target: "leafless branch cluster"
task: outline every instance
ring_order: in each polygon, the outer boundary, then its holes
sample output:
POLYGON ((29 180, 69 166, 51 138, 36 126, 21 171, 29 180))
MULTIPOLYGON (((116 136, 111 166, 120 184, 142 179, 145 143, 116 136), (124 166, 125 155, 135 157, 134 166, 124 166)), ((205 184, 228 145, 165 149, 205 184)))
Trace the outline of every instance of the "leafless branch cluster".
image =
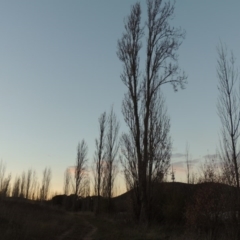
POLYGON ((198 182, 222 182, 222 178, 221 167, 220 163, 218 160, 218 155, 213 156, 207 155, 205 158, 205 162, 200 165, 200 170, 198 182))

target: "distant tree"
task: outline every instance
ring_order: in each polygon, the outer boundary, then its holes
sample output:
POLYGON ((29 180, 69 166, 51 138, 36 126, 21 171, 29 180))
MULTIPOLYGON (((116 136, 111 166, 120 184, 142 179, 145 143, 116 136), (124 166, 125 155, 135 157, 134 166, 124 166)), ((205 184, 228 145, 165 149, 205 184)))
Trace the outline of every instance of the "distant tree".
POLYGON ((30 188, 30 192, 29 194, 31 199, 36 200, 38 197, 39 190, 38 192, 39 185, 36 172, 35 171, 34 169, 32 172, 32 183, 30 188))
POLYGON ((41 200, 41 191, 40 184, 41 183, 37 182, 36 187, 36 191, 33 195, 33 199, 36 200, 41 200))
MULTIPOLYGON (((227 47, 221 43, 217 48, 218 54, 217 68, 218 84, 218 88, 219 94, 217 106, 218 114, 220 118, 222 126, 222 130, 221 147, 220 155, 223 162, 223 171, 230 184, 233 184, 236 188, 237 203, 239 203, 239 157, 240 151, 239 142, 240 130, 239 126, 240 122, 240 98, 238 70, 235 66, 235 58, 232 52, 229 58, 229 53, 227 47)), ((237 208, 239 212, 239 204, 237 208)))
POLYGON ((15 179, 14 183, 12 187, 12 197, 19 197, 20 195, 20 180, 21 182, 20 177, 16 176, 15 179))
POLYGON ((25 192, 26 194, 26 178, 24 170, 21 177, 20 186, 20 197, 25 198, 26 196, 25 192))
MULTIPOLYGON (((199 182, 197 174, 193 171, 192 166, 193 163, 192 158, 190 155, 189 146, 188 142, 186 145, 185 155, 186 163, 185 161, 186 165, 186 169, 187 183, 190 184, 195 184, 198 180, 199 182)), ((201 168, 203 168, 203 165, 201 165, 201 168)), ((205 164, 206 166, 206 161, 205 164)), ((202 172, 201 173, 202 175, 202 172)))
POLYGON ((205 182, 221 182, 221 174, 219 166, 218 161, 217 155, 214 156, 208 155, 205 158, 205 162, 200 165, 199 177, 198 182, 202 183, 205 182))
POLYGON ((108 209, 110 212, 111 208, 111 200, 113 193, 113 187, 117 172, 117 164, 116 160, 119 148, 119 141, 118 137, 119 131, 119 123, 112 107, 108 116, 107 123, 106 145, 105 169, 104 173, 106 196, 108 199, 108 209))
POLYGON ((100 209, 100 195, 102 188, 103 175, 103 171, 105 155, 104 149, 105 147, 105 140, 106 120, 106 112, 105 112, 103 113, 102 113, 98 120, 99 124, 99 138, 95 140, 96 149, 94 159, 94 184, 95 194, 97 195, 97 199, 96 214, 98 214, 100 209))
POLYGON ((75 170, 75 176, 74 193, 76 197, 77 197, 81 195, 82 186, 80 185, 84 182, 82 180, 84 179, 85 175, 87 159, 87 154, 88 148, 86 143, 83 139, 78 145, 77 150, 77 154, 75 170))
POLYGON ((3 183, 3 187, 1 192, 1 196, 8 197, 10 194, 10 188, 11 174, 8 174, 8 175, 5 179, 3 183))
POLYGON ((33 170, 31 169, 29 169, 27 173, 26 180, 26 192, 25 190, 26 196, 25 196, 28 200, 30 197, 30 192, 33 180, 33 170))
POLYGON ((5 180, 6 166, 1 159, 0 164, 0 191, 3 189, 4 181, 5 180))
POLYGON ((172 165, 171 178, 172 182, 176 181, 175 180, 175 173, 173 169, 173 165, 172 165))
POLYGON ((40 200, 43 201, 47 200, 48 198, 49 191, 51 179, 52 178, 52 174, 51 169, 46 167, 43 172, 42 182, 40 190, 40 200))
POLYGON ((188 183, 192 184, 196 184, 198 180, 198 174, 197 173, 192 171, 190 177, 190 182, 188 183))
POLYGON ((189 152, 189 146, 187 142, 186 149, 186 154, 185 152, 186 160, 186 164, 187 178, 187 182, 189 185, 190 181, 190 167, 189 152))
POLYGON ((7 177, 6 174, 6 166, 1 159, 0 164, 0 195, 1 197, 5 197, 9 195, 10 187, 11 175, 10 173, 7 177))
POLYGON ((90 179, 88 174, 87 174, 84 180, 83 184, 83 188, 82 195, 83 197, 87 197, 90 196, 90 179))
POLYGON ((71 181, 71 174, 69 170, 70 169, 66 169, 64 175, 64 188, 63 190, 65 195, 69 195, 70 191, 71 181))
POLYGON ((125 167, 125 172, 126 180, 129 181, 129 176, 133 181, 133 187, 137 188, 137 195, 140 212, 138 217, 141 223, 147 223, 150 219, 151 200, 152 178, 154 171, 157 175, 158 179, 162 177, 163 173, 159 171, 164 162, 169 160, 171 153, 171 145, 169 135, 169 119, 165 113, 165 132, 163 127, 162 118, 158 118, 161 112, 158 108, 161 95, 160 90, 162 85, 170 83, 176 91, 179 87, 184 88, 187 78, 184 73, 180 74, 177 51, 185 35, 184 31, 170 26, 170 20, 172 19, 174 11, 174 5, 169 1, 165 3, 161 0, 147 0, 147 19, 146 24, 141 25, 141 11, 140 2, 133 5, 131 12, 125 23, 125 31, 122 37, 118 42, 118 49, 117 54, 120 60, 123 64, 123 72, 121 75, 121 79, 127 89, 123 102, 123 115, 130 132, 123 136, 123 140, 125 149, 124 156, 129 158, 125 167), (143 60, 145 67, 140 70, 140 55, 143 37, 146 38, 146 59, 143 60), (144 26, 147 30, 145 35, 144 26), (164 139, 163 131, 166 135, 164 139), (129 143, 132 149, 129 149, 129 143))

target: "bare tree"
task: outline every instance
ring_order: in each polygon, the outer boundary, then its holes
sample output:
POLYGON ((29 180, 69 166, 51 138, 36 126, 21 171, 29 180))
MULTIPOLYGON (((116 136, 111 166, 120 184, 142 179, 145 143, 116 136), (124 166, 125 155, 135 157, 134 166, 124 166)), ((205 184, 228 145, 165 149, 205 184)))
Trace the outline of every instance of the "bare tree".
POLYGON ((107 125, 106 146, 106 161, 104 175, 105 179, 106 193, 108 200, 108 204, 109 212, 111 209, 111 200, 113 193, 113 187, 114 181, 116 177, 117 171, 117 165, 116 158, 118 153, 119 145, 118 135, 119 131, 119 123, 118 121, 115 113, 113 107, 112 107, 108 116, 107 125))
POLYGON ((20 197, 25 198, 26 194, 25 195, 26 191, 26 178, 24 170, 21 177, 20 186, 20 197))
POLYGON ((6 165, 1 159, 0 164, 0 195, 1 197, 5 197, 9 195, 10 188, 11 174, 8 174, 8 176, 6 176, 6 165))
POLYGON ((4 179, 3 186, 1 187, 3 187, 1 191, 1 196, 6 197, 10 196, 10 188, 11 174, 7 174, 9 175, 4 179))
POLYGON ((83 197, 87 197, 90 196, 90 179, 88 173, 84 179, 83 186, 82 195, 83 197))
POLYGON ((20 177, 16 176, 15 179, 14 183, 12 187, 12 197, 19 197, 20 195, 20 184, 21 180, 20 177))
POLYGON ((27 173, 27 175, 24 171, 21 176, 22 177, 16 177, 15 180, 13 187, 12 194, 13 196, 18 197, 28 198, 32 198, 31 194, 33 181, 35 174, 35 172, 31 169, 29 169, 27 173))
POLYGON ((99 124, 99 139, 96 139, 95 142, 96 148, 94 160, 94 182, 95 194, 97 195, 97 199, 96 214, 98 214, 100 209, 100 195, 102 186, 103 174, 103 167, 105 155, 104 149, 105 145, 105 139, 106 119, 106 112, 104 112, 99 118, 98 120, 99 124))
POLYGON ((35 171, 34 169, 32 172, 32 183, 30 188, 30 192, 29 195, 30 199, 36 200, 37 199, 38 191, 38 185, 39 185, 36 172, 35 171))
POLYGON ((70 169, 66 169, 66 170, 64 174, 64 188, 63 190, 65 195, 69 195, 70 191, 71 178, 71 174, 69 170, 70 169))
POLYGON ((0 191, 2 191, 4 183, 6 171, 6 166, 1 159, 0 164, 0 191))
POLYGON ((40 190, 40 200, 43 201, 47 200, 48 198, 49 191, 51 179, 52 178, 52 174, 51 169, 46 167, 43 172, 42 183, 40 190))
POLYGON ((77 150, 77 156, 75 170, 75 175, 74 192, 74 193, 77 198, 80 194, 81 196, 81 188, 82 180, 84 179, 86 168, 87 158, 87 154, 88 148, 86 143, 83 139, 78 145, 77 150))
POLYGON ((175 180, 175 173, 173 169, 173 165, 172 165, 171 178, 172 182, 176 181, 175 180))
POLYGON ((26 196, 25 196, 27 199, 30 198, 30 191, 33 179, 33 170, 31 169, 29 169, 27 173, 26 180, 26 196))
MULTIPOLYGON (((165 102, 162 95, 155 99, 157 101, 152 104, 151 108, 151 112, 149 134, 148 138, 149 144, 149 148, 148 153, 149 153, 146 172, 147 190, 148 212, 148 218, 151 218, 152 206, 154 205, 155 201, 153 194, 154 190, 153 188, 160 182, 164 181, 168 171, 170 164, 171 151, 172 145, 170 135, 170 120, 167 114, 167 110, 165 106, 165 102)), ((127 189, 130 190, 130 189, 134 191, 134 204, 140 204, 140 198, 139 175, 139 167, 137 159, 136 149, 134 145, 134 140, 131 134, 124 134, 121 141, 123 158, 122 156, 121 162, 124 168, 125 177, 127 184, 127 189)), ((135 210, 136 216, 139 216, 140 212, 140 207, 134 206, 135 210)), ((143 149, 142 147, 141 151, 142 153, 143 149)))
POLYGON ((121 138, 121 143, 120 141, 122 155, 120 157, 120 161, 123 167, 124 171, 124 175, 125 177, 127 190, 129 191, 131 190, 136 191, 135 195, 137 195, 138 189, 139 191, 138 172, 137 159, 135 146, 134 145, 134 140, 130 134, 124 133, 121 138))
POLYGON ((190 181, 190 167, 189 152, 189 146, 187 142, 186 147, 186 155, 185 153, 186 160, 186 164, 187 178, 187 182, 189 185, 190 181))
POLYGON ((35 191, 34 198, 33 199, 37 200, 41 200, 41 196, 42 192, 40 187, 40 183, 38 182, 37 181, 36 188, 36 193, 35 191))
MULTIPOLYGON (((145 25, 141 25, 141 10, 140 3, 137 3, 132 7, 131 12, 125 24, 125 31, 122 37, 118 42, 118 49, 117 54, 120 60, 123 64, 123 72, 121 75, 121 80, 127 88, 123 103, 123 115, 131 133, 123 136, 127 142, 132 142, 133 150, 128 154, 129 147, 125 153, 125 156, 130 154, 129 164, 134 168, 134 173, 136 180, 133 185, 138 186, 140 211, 139 218, 140 222, 147 223, 150 214, 149 205, 148 185, 151 178, 148 174, 152 172, 152 166, 151 162, 155 161, 158 162, 164 160, 160 158, 153 158, 151 151, 155 151, 156 145, 151 145, 150 138, 155 136, 153 131, 151 134, 151 112, 153 112, 154 106, 158 106, 158 100, 160 96, 160 90, 161 86, 168 83, 172 84, 175 91, 177 91, 178 87, 184 88, 187 78, 184 73, 180 74, 177 51, 185 35, 184 31, 170 26, 169 22, 173 16, 174 10, 174 5, 169 1, 165 3, 161 0, 147 0, 147 11, 148 17, 145 25), (140 53, 142 46, 142 41, 145 31, 144 26, 146 26, 146 50, 145 69, 140 71, 140 53), (135 157, 132 158, 132 152, 135 157)), ((165 142, 158 142, 158 149, 165 149, 165 142)), ((169 152, 172 147, 168 147, 169 152)))
POLYGON ((198 179, 198 174, 192 171, 191 170, 190 179, 189 183, 192 184, 196 184, 198 179))
MULTIPOLYGON (((220 44, 217 49, 218 51, 217 71, 218 81, 218 87, 219 95, 217 107, 219 117, 221 121, 222 127, 221 152, 221 158, 223 161, 223 170, 225 174, 228 178, 233 184, 236 188, 237 204, 239 203, 239 158, 240 150, 238 141, 240 134, 239 128, 240 118, 240 98, 239 85, 238 70, 235 66, 235 58, 232 52, 229 58, 227 47, 222 44, 220 44)), ((237 208, 239 212, 239 204, 237 208)))
POLYGON ((154 95, 150 109, 148 141, 149 145, 148 168, 148 180, 149 184, 159 182, 161 182, 166 174, 170 166, 170 160, 171 154, 172 144, 170 136, 170 119, 167 113, 167 109, 165 105, 165 100, 162 94, 154 95))
POLYGON ((217 155, 214 156, 208 155, 205 158, 205 162, 200 165, 200 170, 199 175, 198 182, 221 182, 221 173, 220 169, 217 155))

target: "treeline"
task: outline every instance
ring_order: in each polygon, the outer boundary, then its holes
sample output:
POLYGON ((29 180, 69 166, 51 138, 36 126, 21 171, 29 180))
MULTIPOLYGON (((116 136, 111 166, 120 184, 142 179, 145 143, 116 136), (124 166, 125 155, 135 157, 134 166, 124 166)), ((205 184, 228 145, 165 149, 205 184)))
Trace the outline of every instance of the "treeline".
POLYGON ((115 179, 119 170, 118 166, 119 162, 119 122, 114 111, 113 106, 108 114, 105 112, 101 114, 98 120, 99 126, 99 137, 95 139, 95 150, 94 157, 92 162, 88 161, 87 156, 87 143, 83 140, 78 144, 77 151, 77 155, 76 162, 74 167, 66 170, 64 177, 64 195, 67 196, 73 194, 76 198, 76 202, 79 197, 86 197, 92 195, 97 196, 97 202, 95 206, 95 211, 97 215, 100 210, 100 198, 103 197, 108 199, 108 210, 111 211, 111 201, 113 194, 115 179), (91 184, 92 186, 92 192, 90 189, 91 184), (90 183, 92 179, 92 184, 90 183))
MULTIPOLYGON (((64 174, 64 179, 63 194, 66 196, 73 195, 76 199, 93 195, 97 196, 97 203, 96 213, 99 212, 99 205, 100 197, 104 197, 108 199, 108 208, 111 209, 111 200, 113 193, 115 179, 119 170, 118 163, 119 165, 119 122, 112 106, 108 115, 105 111, 99 116, 99 137, 95 139, 95 143, 96 149, 94 154, 93 161, 89 161, 88 156, 88 146, 84 139, 78 143, 75 164, 73 161, 73 166, 67 168, 64 174)), ((52 173, 50 168, 45 168, 42 174, 42 179, 39 183, 35 169, 30 169, 26 172, 24 171, 21 175, 17 176, 13 179, 10 173, 8 176, 6 173, 6 166, 1 160, 0 165, 0 192, 2 197, 7 197, 24 198, 34 200, 39 200, 44 201, 49 200, 50 194, 50 185, 52 177, 52 173)))
POLYGON ((15 178, 16 179, 12 180, 12 174, 6 174, 6 165, 1 159, 0 164, 0 196, 3 197, 24 198, 34 200, 46 201, 48 199, 49 195, 51 178, 52 178, 52 174, 51 169, 46 167, 43 172, 42 175, 42 180, 40 183, 38 180, 37 175, 35 170, 31 169, 29 169, 26 173, 24 170, 20 176, 15 176, 15 178), (11 179, 12 183, 11 185, 11 179))

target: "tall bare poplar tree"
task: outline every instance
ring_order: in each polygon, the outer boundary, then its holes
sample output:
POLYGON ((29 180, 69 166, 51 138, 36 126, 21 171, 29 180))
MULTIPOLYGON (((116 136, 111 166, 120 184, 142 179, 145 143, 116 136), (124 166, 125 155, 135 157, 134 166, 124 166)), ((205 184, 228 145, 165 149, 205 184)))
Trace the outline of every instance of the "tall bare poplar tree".
POLYGON ((108 200, 108 209, 110 212, 111 208, 111 200, 113 193, 113 186, 114 182, 117 172, 117 165, 116 158, 118 153, 119 145, 118 135, 119 131, 119 123, 115 114, 114 111, 113 107, 112 107, 108 116, 107 123, 106 145, 106 161, 104 174, 105 180, 106 193, 108 200))
POLYGON ((26 197, 27 199, 30 198, 30 190, 32 185, 33 179, 33 170, 31 169, 29 169, 27 173, 26 180, 26 197))
POLYGON ((99 138, 95 140, 96 148, 94 160, 94 180, 95 194, 97 194, 97 199, 96 214, 100 213, 99 212, 100 206, 100 194, 102 189, 103 171, 103 166, 105 155, 104 149, 105 147, 105 138, 106 120, 106 113, 104 112, 99 118, 98 123, 99 121, 99 138))
POLYGON ((36 172, 37 171, 33 170, 32 175, 32 181, 30 191, 30 199, 35 199, 33 200, 37 199, 38 191, 38 185, 39 185, 36 172))
MULTIPOLYGON (((240 130, 239 126, 240 122, 240 99, 239 84, 238 71, 235 66, 235 58, 232 52, 229 58, 227 47, 222 44, 218 48, 218 63, 217 67, 218 85, 219 97, 217 106, 218 114, 220 118, 222 126, 221 154, 221 158, 223 161, 223 172, 229 184, 236 186, 237 194, 237 202, 239 202, 239 157, 240 151, 239 142, 240 130)), ((237 207, 239 212, 239 204, 237 207)))
POLYGON ((16 176, 15 179, 15 180, 12 187, 12 197, 19 197, 20 195, 20 180, 21 182, 20 177, 16 176))
POLYGON ((71 178, 71 174, 69 170, 70 169, 66 169, 64 175, 64 182, 63 191, 65 195, 69 195, 70 194, 71 178))
POLYGON ((6 170, 6 166, 1 159, 0 164, 0 197, 4 197, 9 196, 10 187, 11 175, 10 173, 8 176, 5 176, 6 170))
POLYGON ((186 147, 186 155, 185 153, 186 161, 186 167, 187 181, 188 185, 190 182, 190 166, 189 151, 189 145, 187 142, 186 147))
MULTIPOLYGON (((187 78, 184 73, 180 74, 177 51, 186 33, 180 29, 171 27, 170 22, 174 12, 174 5, 169 1, 165 3, 161 0, 147 0, 147 20, 145 25, 141 25, 141 11, 140 2, 133 5, 130 14, 125 23, 125 31, 122 37, 118 42, 118 49, 117 54, 120 60, 123 64, 123 72, 121 75, 121 80, 127 88, 123 102, 123 113, 125 121, 129 128, 130 132, 124 135, 125 156, 129 156, 128 166, 133 169, 134 181, 133 186, 137 187, 139 208, 139 218, 140 222, 147 223, 150 216, 150 201, 149 194, 154 164, 160 165, 164 153, 168 160, 171 150, 168 133, 166 139, 166 144, 159 136, 158 141, 154 141, 157 133, 150 129, 154 127, 158 129, 161 124, 161 119, 153 118, 159 114, 157 107, 160 104, 159 99, 161 95, 160 90, 161 86, 168 83, 172 84, 175 91, 180 87, 183 89, 187 78), (145 46, 146 56, 143 60, 144 68, 140 70, 140 51, 146 38, 145 46), (132 149, 128 148, 132 145, 132 149)), ((129 172, 129 169, 124 170, 129 172)))
POLYGON ((20 192, 20 197, 25 198, 26 196, 26 175, 24 171, 23 172, 21 177, 20 192))
MULTIPOLYGON (((148 218, 151 218, 151 214, 152 206, 155 201, 153 194, 153 189, 158 183, 163 181, 165 177, 170 166, 170 161, 172 145, 170 135, 170 120, 167 114, 167 110, 164 99, 161 94, 157 99, 158 101, 153 104, 151 108, 150 126, 149 131, 148 139, 149 143, 149 156, 147 160, 146 178, 147 192, 146 196, 148 203, 148 218)), ((122 149, 122 155, 121 162, 124 168, 125 177, 127 185, 127 190, 133 190, 134 194, 134 210, 137 217, 139 217, 141 208, 140 203, 139 167, 138 162, 136 148, 134 145, 134 140, 131 134, 123 134, 121 141, 122 149)), ((140 151, 143 152, 143 146, 140 151)))
POLYGON ((83 181, 85 174, 86 169, 87 157, 88 148, 86 143, 83 139, 78 145, 77 150, 77 156, 75 170, 75 179, 74 192, 75 196, 77 196, 81 195, 81 185, 83 182, 83 181))
POLYGON ((52 176, 52 174, 51 169, 46 167, 43 172, 42 182, 40 190, 40 199, 41 201, 45 200, 44 201, 48 199, 49 190, 50 188, 50 184, 52 176))

